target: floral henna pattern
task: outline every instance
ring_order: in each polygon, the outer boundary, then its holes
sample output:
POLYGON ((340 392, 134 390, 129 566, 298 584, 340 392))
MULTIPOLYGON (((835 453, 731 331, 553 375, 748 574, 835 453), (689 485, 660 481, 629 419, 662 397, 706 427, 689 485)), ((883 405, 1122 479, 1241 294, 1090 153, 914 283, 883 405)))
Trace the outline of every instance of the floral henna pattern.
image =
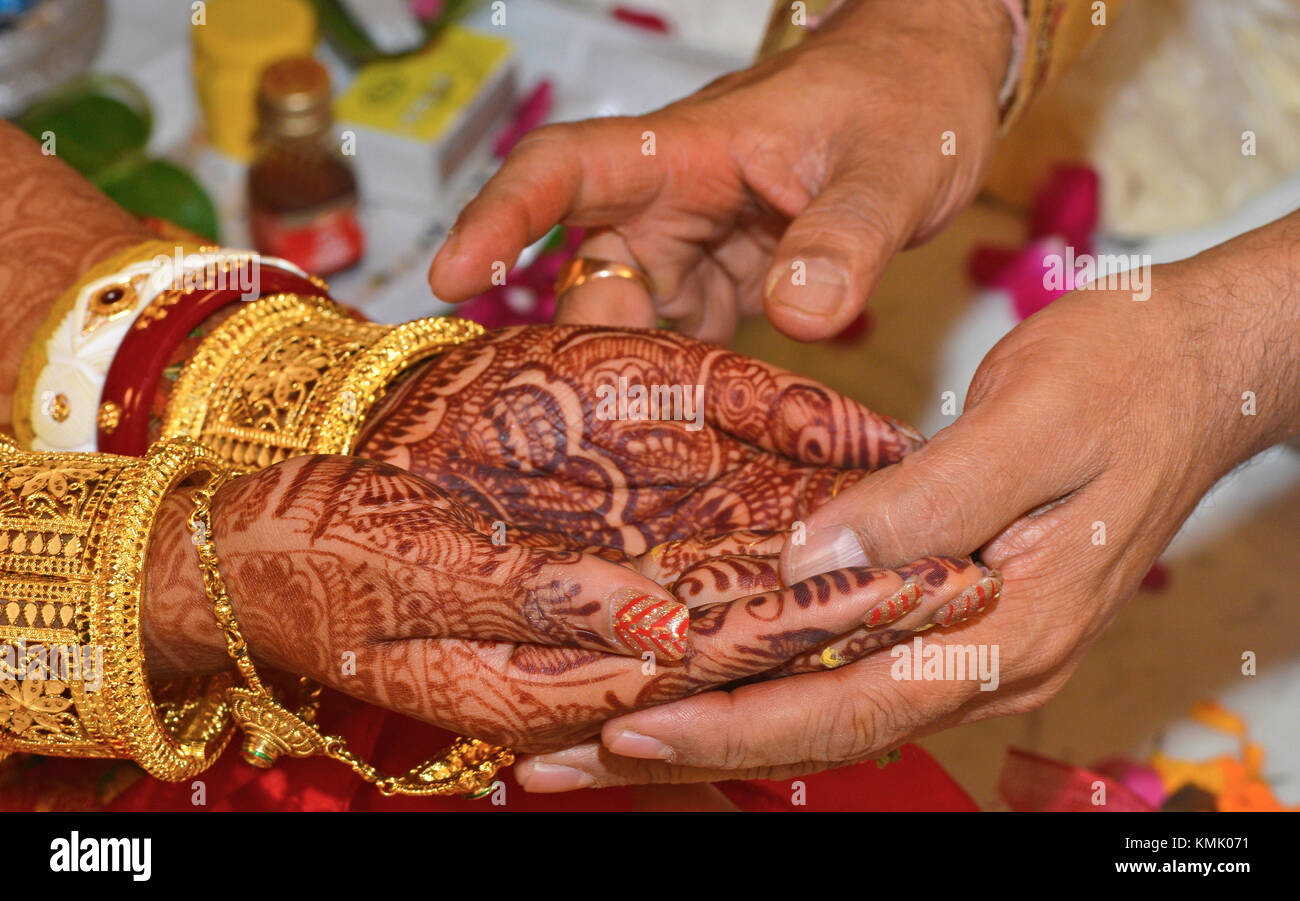
MULTIPOLYGON (((919 444, 919 437, 805 379, 672 334, 580 328, 499 331, 426 364, 398 385, 365 435, 361 451, 416 473, 350 458, 302 458, 238 481, 218 497, 218 548, 254 650, 270 664, 306 674, 363 699, 452 729, 531 751, 558 747, 591 735, 612 715, 712 688, 778 674, 835 646, 851 655, 885 645, 926 603, 914 586, 944 582, 942 563, 917 563, 914 573, 864 569, 830 573, 790 586, 780 586, 775 560, 792 524, 876 467, 894 462, 919 444), (620 383, 705 386, 700 422, 604 418, 595 412, 600 387, 617 388, 620 383), (353 655, 351 673, 338 666, 345 653, 353 655), (595 584, 585 573, 606 564, 595 584), (489 540, 504 525, 504 546, 489 540), (649 587, 627 587, 637 577, 649 587)), ((955 616, 962 598, 949 595, 955 616)))
POLYGON ((731 600, 781 588, 775 558, 727 555, 713 558, 697 564, 686 571, 669 587, 675 596, 692 608, 731 600))
POLYGON ((0 288, 6 300, 0 315, 0 427, 12 433, 12 404, 20 360, 58 296, 93 265, 152 237, 146 229, 58 158, 47 155, 36 141, 8 122, 0 121, 0 218, 9 225, 0 231, 0 288))
MULTIPOLYGON (((653 565, 612 550, 608 561, 515 530, 511 547, 496 547, 480 531, 490 524, 446 492, 406 472, 357 458, 321 457, 292 460, 235 482, 218 494, 214 507, 214 531, 227 583, 254 653, 266 664, 309 676, 363 700, 467 734, 531 751, 561 748, 594 734, 610 716, 710 689, 822 667, 827 647, 852 659, 906 636, 912 618, 962 606, 963 592, 978 583, 979 569, 952 559, 926 559, 897 572, 860 568, 831 572, 788 587, 778 584, 775 554, 783 533, 744 532, 707 539, 681 539, 658 549, 653 565), (674 587, 672 594, 614 586, 652 568, 674 587), (587 568, 600 561, 612 590, 592 596, 587 568), (695 609, 672 608, 673 597, 695 609), (669 627, 650 636, 656 623, 669 627)), ((194 566, 151 560, 159 573, 189 572, 194 566)), ((192 554, 183 537, 167 544, 169 554, 192 554)), ((200 601, 193 617, 211 616, 200 601)))
MULTIPOLYGON (((707 560, 696 555, 691 572, 678 572, 673 580, 700 579, 702 594, 716 600, 687 617, 683 604, 636 571, 636 560, 610 561, 540 542, 497 547, 478 531, 489 524, 444 491, 406 472, 357 458, 317 457, 295 459, 236 481, 216 495, 213 527, 224 575, 249 644, 263 664, 306 675, 363 700, 467 734, 531 751, 562 747, 593 734, 612 715, 759 675, 853 630, 869 610, 889 596, 886 582, 871 575, 820 577, 790 588, 776 586, 772 557, 707 560), (717 604, 719 578, 725 573, 734 602, 717 604), (613 586, 625 579, 641 579, 652 591, 613 586)), ((182 491, 167 518, 178 535, 155 547, 150 569, 160 574, 191 572, 190 561, 162 559, 193 554, 182 530, 187 501, 182 491)), ((755 537, 742 534, 711 546, 737 548, 755 537)), ((151 616, 165 616, 169 605, 155 603, 151 588, 151 616)), ((188 614, 211 617, 201 598, 188 614)), ((151 634, 166 634, 166 624, 151 620, 151 634)), ((182 594, 202 594, 182 584, 182 594)))
POLYGON ((869 470, 893 463, 921 444, 920 436, 810 380, 673 333, 559 326, 504 329, 440 356, 409 376, 373 418, 359 453, 395 464, 431 480, 482 515, 529 530, 562 533, 584 546, 613 547, 635 556, 663 541, 749 529, 784 529, 869 470), (619 418, 620 408, 607 399, 629 395, 636 385, 677 399, 655 419, 619 418))
MULTIPOLYGON (((296 535, 294 554, 256 554, 245 576, 257 584, 280 583, 294 598, 240 616, 263 631, 271 659, 293 656, 295 635, 324 628, 332 645, 338 640, 390 641, 432 637, 493 638, 612 650, 625 624, 616 610, 624 595, 645 583, 631 569, 572 550, 491 541, 491 524, 432 485, 395 468, 354 458, 313 457, 273 471, 266 479, 280 490, 264 492, 260 474, 221 495, 219 512, 237 511, 222 523, 228 542, 241 534, 240 525, 254 533, 274 527, 281 536, 296 535), (259 502, 253 491, 276 497, 276 503, 255 518, 249 515, 259 502)), ((682 625, 672 618, 685 619, 685 607, 663 592, 659 619, 638 623, 638 634, 670 660, 682 657, 682 625)))

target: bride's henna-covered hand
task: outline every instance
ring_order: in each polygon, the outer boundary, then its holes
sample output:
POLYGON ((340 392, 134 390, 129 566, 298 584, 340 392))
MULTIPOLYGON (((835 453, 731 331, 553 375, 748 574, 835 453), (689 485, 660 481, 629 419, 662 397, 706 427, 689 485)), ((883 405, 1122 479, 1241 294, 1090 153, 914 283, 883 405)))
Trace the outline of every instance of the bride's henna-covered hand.
POLYGON ((849 469, 869 471, 896 462, 923 442, 918 434, 813 381, 760 362, 671 332, 563 326, 504 329, 439 356, 405 381, 374 417, 357 453, 398 465, 434 482, 491 519, 564 537, 580 545, 614 547, 636 556, 661 541, 747 529, 784 529, 833 495, 849 469), (638 388, 683 399, 675 421, 673 409, 646 420, 618 408, 618 397, 634 398, 638 388))
MULTIPOLYGON (((499 639, 583 648, 675 660, 685 654, 686 608, 651 580, 601 556, 561 548, 523 532, 504 542, 483 517, 427 482, 388 465, 347 457, 302 457, 233 482, 215 496, 212 517, 221 562, 236 599, 252 603, 236 612, 259 637, 254 649, 268 661, 306 675, 327 672, 340 663, 335 652, 359 643, 425 638, 499 639)), ((192 672, 229 665, 197 572, 195 550, 184 541, 192 500, 182 490, 168 500, 151 554, 145 624, 153 672, 192 672)))
MULTIPOLYGON (((238 480, 217 494, 213 510, 214 537, 235 609, 254 655, 266 665, 308 676, 374 704, 477 737, 534 751, 565 747, 594 734, 612 716, 767 673, 892 612, 914 605, 903 576, 866 568, 818 576, 786 589, 776 585, 770 556, 758 562, 763 572, 731 601, 704 605, 692 616, 685 656, 677 662, 620 655, 609 619, 628 583, 661 602, 672 595, 628 566, 586 555, 536 546, 526 532, 500 547, 479 532, 485 520, 459 508, 446 492, 400 469, 355 458, 307 456, 238 480)), ((197 559, 185 527, 189 499, 181 492, 169 504, 151 554, 145 625, 152 672, 167 675, 167 652, 191 644, 188 672, 201 655, 212 668, 224 665, 225 656, 197 575, 197 559)), ((662 551, 657 562, 632 561, 679 586, 701 576, 697 550, 666 550, 685 570, 669 572, 662 551)), ((709 590, 724 598, 729 589, 715 578, 709 590)))

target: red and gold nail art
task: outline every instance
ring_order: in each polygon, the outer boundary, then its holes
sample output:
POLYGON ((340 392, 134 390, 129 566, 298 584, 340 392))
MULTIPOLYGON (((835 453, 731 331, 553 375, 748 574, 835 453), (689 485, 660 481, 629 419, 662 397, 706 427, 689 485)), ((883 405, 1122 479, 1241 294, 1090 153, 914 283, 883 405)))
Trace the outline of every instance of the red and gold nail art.
POLYGON ((660 657, 672 660, 680 659, 685 655, 689 622, 688 608, 680 602, 644 594, 636 594, 617 601, 611 606, 614 634, 625 647, 637 653, 653 651, 660 657))
POLYGON ((898 592, 869 611, 863 618, 864 625, 869 628, 875 628, 896 621, 914 608, 924 592, 919 577, 912 577, 907 580, 898 592))
POLYGON ((998 598, 1003 581, 1000 572, 990 570, 987 575, 961 593, 956 599, 940 607, 932 618, 930 623, 941 626, 950 626, 960 623, 981 612, 985 606, 998 598))

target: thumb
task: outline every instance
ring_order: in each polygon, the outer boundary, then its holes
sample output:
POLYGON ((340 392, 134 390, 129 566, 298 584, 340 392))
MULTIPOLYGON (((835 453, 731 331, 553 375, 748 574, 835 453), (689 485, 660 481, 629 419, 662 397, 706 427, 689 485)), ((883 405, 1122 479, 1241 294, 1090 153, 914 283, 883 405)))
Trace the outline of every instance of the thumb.
POLYGON ((984 545, 1022 515, 1062 494, 1059 481, 1053 478, 1054 467, 1034 453, 1035 447, 1026 437, 1009 433, 1005 419, 981 408, 970 411, 913 454, 870 475, 817 509, 806 521, 802 546, 787 540, 779 565, 785 584, 848 566, 895 567, 928 554, 966 556, 984 545))
POLYGON ((764 312, 777 329, 798 340, 820 340, 836 335, 860 313, 892 256, 905 244, 910 234, 902 195, 891 199, 882 183, 863 168, 832 181, 802 212, 787 229, 776 250, 764 282, 764 312))

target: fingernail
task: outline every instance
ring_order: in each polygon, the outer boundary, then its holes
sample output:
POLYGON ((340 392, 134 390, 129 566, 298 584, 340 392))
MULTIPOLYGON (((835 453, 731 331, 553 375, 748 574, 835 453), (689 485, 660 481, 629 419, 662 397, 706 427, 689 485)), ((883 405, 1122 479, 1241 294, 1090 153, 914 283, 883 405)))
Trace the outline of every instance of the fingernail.
POLYGON ((913 576, 905 581, 903 587, 890 598, 873 608, 864 618, 863 623, 869 628, 885 625, 898 619, 914 608, 923 592, 920 578, 913 576))
POLYGON ((857 537, 851 529, 840 525, 810 533, 806 545, 792 549, 791 566, 791 581, 796 582, 817 575, 850 566, 866 566, 869 562, 857 537))
POLYGON ((621 596, 610 604, 614 635, 628 649, 639 654, 650 650, 666 660, 679 660, 686 654, 689 614, 687 606, 679 601, 641 593, 629 593, 621 596))
POLYGON ((770 300, 796 309, 808 315, 825 318, 835 314, 846 302, 848 276, 842 268, 826 259, 813 257, 808 259, 796 258, 788 262, 785 267, 785 275, 778 274, 768 284, 767 296, 770 300))
POLYGON ((543 763, 530 763, 526 769, 522 767, 516 769, 516 778, 526 791, 543 793, 564 792, 590 787, 595 784, 595 778, 589 773, 567 766, 543 763))
POLYGON ((454 224, 448 231, 443 243, 434 258, 433 265, 436 266, 447 259, 449 259, 455 255, 455 246, 459 238, 457 228, 454 224))
POLYGON ((630 731, 621 731, 612 741, 606 743, 606 748, 610 751, 621 756, 645 759, 653 759, 670 761, 675 753, 670 746, 654 738, 638 733, 630 731))
POLYGON ((908 438, 918 447, 926 443, 924 435, 913 427, 897 419, 882 414, 883 418, 892 425, 895 429, 908 438))
POLYGON ((964 591, 953 601, 939 608, 931 619, 932 623, 942 626, 949 626, 959 624, 982 612, 986 606, 999 596, 1002 583, 1001 574, 996 571, 988 571, 988 575, 964 591))

